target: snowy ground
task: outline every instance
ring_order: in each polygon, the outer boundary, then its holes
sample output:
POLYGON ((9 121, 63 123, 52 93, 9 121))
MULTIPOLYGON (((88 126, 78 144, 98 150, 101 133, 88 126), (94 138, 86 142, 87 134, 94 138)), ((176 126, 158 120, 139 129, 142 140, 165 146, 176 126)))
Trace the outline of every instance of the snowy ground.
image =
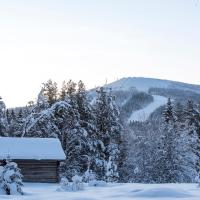
POLYGON ((155 111, 155 110, 161 106, 166 104, 167 102, 167 98, 166 98, 162 96, 157 95, 153 95, 154 101, 142 109, 137 111, 134 111, 128 121, 130 122, 133 121, 146 121, 149 117, 151 113, 155 111))
POLYGON ((23 196, 10 196, 0 195, 0 200, 43 200, 128 200, 132 199, 137 200, 155 200, 153 199, 160 200, 162 199, 167 200, 183 199, 188 200, 200 200, 200 188, 195 184, 147 184, 109 184, 104 187, 86 187, 83 191, 75 192, 57 192, 56 190, 58 186, 57 184, 25 184, 24 191, 26 194, 23 196))

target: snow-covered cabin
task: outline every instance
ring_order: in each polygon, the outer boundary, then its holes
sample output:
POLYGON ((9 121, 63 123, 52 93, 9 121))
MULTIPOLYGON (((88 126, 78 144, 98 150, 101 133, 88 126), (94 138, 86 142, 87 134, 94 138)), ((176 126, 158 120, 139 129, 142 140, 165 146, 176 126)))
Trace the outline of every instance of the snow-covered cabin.
POLYGON ((40 182, 51 183, 58 182, 58 171, 59 163, 65 159, 65 155, 59 140, 55 138, 18 138, 4 137, 0 137, 0 163, 4 163, 2 161, 9 157, 12 160, 17 163, 19 168, 20 168, 23 175, 23 181, 28 182, 40 182))

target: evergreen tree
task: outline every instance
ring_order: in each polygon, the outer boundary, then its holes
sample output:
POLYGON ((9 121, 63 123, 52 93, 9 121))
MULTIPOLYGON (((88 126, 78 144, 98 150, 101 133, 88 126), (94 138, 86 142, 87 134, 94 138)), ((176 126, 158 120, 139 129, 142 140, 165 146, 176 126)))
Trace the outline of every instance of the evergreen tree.
POLYGON ((193 136, 185 132, 184 128, 177 125, 180 122, 175 120, 174 111, 170 101, 168 101, 164 115, 163 135, 160 145, 160 149, 158 152, 158 159, 155 166, 159 172, 157 178, 158 182, 165 183, 188 182, 193 182, 197 175, 196 164, 197 160, 197 156, 194 151, 193 147, 197 142, 197 138, 194 134, 193 136))
POLYGON ((66 88, 66 94, 65 101, 66 101, 75 109, 77 109, 76 92, 76 88, 77 84, 71 80, 70 79, 67 83, 66 88))
POLYGON ((166 124, 170 124, 173 123, 174 119, 173 111, 171 99, 169 97, 168 100, 166 108, 163 114, 164 115, 164 119, 166 124))
POLYGON ((44 89, 43 87, 38 95, 36 108, 37 112, 39 112, 48 108, 49 108, 49 102, 47 101, 49 101, 46 95, 45 94, 44 89))
POLYGON ((46 82, 48 83, 44 83, 43 86, 43 91, 44 95, 47 100, 47 101, 50 106, 54 104, 57 101, 58 95, 57 83, 52 81, 51 79, 46 82))
POLYGON ((10 114, 9 109, 6 109, 6 115, 7 123, 10 124, 11 122, 11 112, 10 114))
POLYGON ((181 133, 183 130, 185 126, 185 117, 184 106, 179 102, 177 102, 174 107, 174 124, 177 134, 181 133))
POLYGON ((194 133, 195 132, 198 136, 200 139, 200 113, 198 109, 198 106, 196 105, 194 105, 193 101, 188 101, 186 107, 185 112, 185 116, 186 124, 188 128, 188 130, 190 133, 194 133))
POLYGON ((190 126, 194 125, 195 121, 194 115, 195 111, 194 109, 194 105, 193 101, 189 100, 187 103, 185 111, 185 119, 187 123, 188 126, 190 126))
POLYGON ((109 181, 117 181, 119 176, 117 167, 119 162, 119 155, 120 153, 119 148, 121 141, 122 126, 120 123, 119 115, 119 111, 115 103, 115 100, 111 93, 107 93, 105 89, 102 86, 97 92, 97 97, 95 105, 94 104, 96 118, 97 136, 99 141, 100 149, 99 157, 96 160, 99 165, 99 170, 98 175, 103 179, 109 181))
POLYGON ((67 95, 67 85, 65 81, 63 81, 60 93, 59 94, 59 99, 62 101, 64 101, 67 95))
POLYGON ((177 137, 178 135, 175 130, 175 121, 173 109, 172 104, 170 98, 169 98, 167 103, 166 108, 163 114, 164 119, 163 130, 163 136, 160 144, 161 148, 159 152, 160 156, 158 160, 158 165, 161 170, 161 172, 159 175, 160 181, 158 182, 170 183, 174 183, 178 181, 178 162, 179 162, 177 157, 178 155, 177 148, 178 143, 178 139, 177 137))
POLYGON ((196 162, 196 166, 195 167, 199 174, 200 170, 200 113, 198 112, 198 108, 195 108, 193 101, 189 100, 187 103, 185 111, 185 124, 184 131, 192 138, 194 142, 195 141, 191 146, 193 152, 194 152, 198 159, 196 162))
POLYGON ((183 123, 184 121, 184 109, 183 105, 179 102, 177 102, 174 107, 174 117, 176 122, 183 123))
POLYGON ((85 144, 86 144, 84 149, 85 151, 84 171, 85 171, 89 168, 93 170, 95 168, 96 154, 98 154, 97 149, 97 137, 95 123, 95 117, 93 113, 93 109, 90 104, 89 100, 88 100, 86 91, 84 83, 81 81, 78 82, 78 87, 76 95, 77 109, 79 114, 80 120, 80 125, 85 135, 87 135, 85 138, 85 144))
POLYGON ((9 136, 14 136, 15 134, 16 129, 16 125, 17 121, 16 122, 16 117, 14 109, 12 109, 7 116, 8 120, 8 126, 9 132, 8 130, 9 136))
POLYGON ((7 162, 5 166, 4 166, 1 174, 0 183, 1 186, 8 196, 9 195, 15 195, 19 194, 23 195, 22 187, 23 185, 22 180, 22 176, 20 170, 15 162, 10 162, 8 159, 7 162))
POLYGON ((8 128, 6 117, 6 107, 4 101, 3 103, 1 96, 0 98, 0 136, 7 136, 7 126, 8 128))
POLYGON ((65 176, 70 180, 71 180, 72 176, 76 175, 77 174, 81 175, 87 168, 88 156, 88 146, 87 139, 88 135, 86 131, 81 127, 80 123, 80 119, 78 111, 74 109, 69 103, 67 109, 63 110, 66 112, 62 112, 56 113, 56 119, 57 117, 56 124, 57 126, 61 132, 62 137, 61 141, 66 154, 65 176), (61 113, 62 115, 58 117, 57 115, 60 115, 61 113))

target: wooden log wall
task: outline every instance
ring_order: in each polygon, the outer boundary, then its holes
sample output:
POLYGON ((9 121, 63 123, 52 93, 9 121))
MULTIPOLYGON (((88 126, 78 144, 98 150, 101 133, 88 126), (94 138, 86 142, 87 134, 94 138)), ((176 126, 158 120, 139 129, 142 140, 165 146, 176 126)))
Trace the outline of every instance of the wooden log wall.
POLYGON ((21 172, 23 176, 23 181, 25 182, 29 182, 48 183, 54 183, 58 182, 58 169, 59 163, 58 161, 46 160, 14 160, 18 165, 18 166, 21 170, 21 172))

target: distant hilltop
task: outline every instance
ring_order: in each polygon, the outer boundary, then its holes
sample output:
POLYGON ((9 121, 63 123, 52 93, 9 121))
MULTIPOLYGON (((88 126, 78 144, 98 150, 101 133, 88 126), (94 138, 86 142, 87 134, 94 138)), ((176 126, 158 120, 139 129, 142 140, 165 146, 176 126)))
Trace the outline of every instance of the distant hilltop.
POLYGON ((147 91, 151 88, 158 88, 173 89, 186 90, 198 93, 200 93, 200 85, 197 85, 179 82, 168 80, 156 79, 152 78, 136 77, 126 77, 128 78, 123 78, 111 83, 107 84, 107 87, 109 87, 113 89, 114 90, 121 90, 126 91, 134 88, 140 91, 149 92, 147 91))

